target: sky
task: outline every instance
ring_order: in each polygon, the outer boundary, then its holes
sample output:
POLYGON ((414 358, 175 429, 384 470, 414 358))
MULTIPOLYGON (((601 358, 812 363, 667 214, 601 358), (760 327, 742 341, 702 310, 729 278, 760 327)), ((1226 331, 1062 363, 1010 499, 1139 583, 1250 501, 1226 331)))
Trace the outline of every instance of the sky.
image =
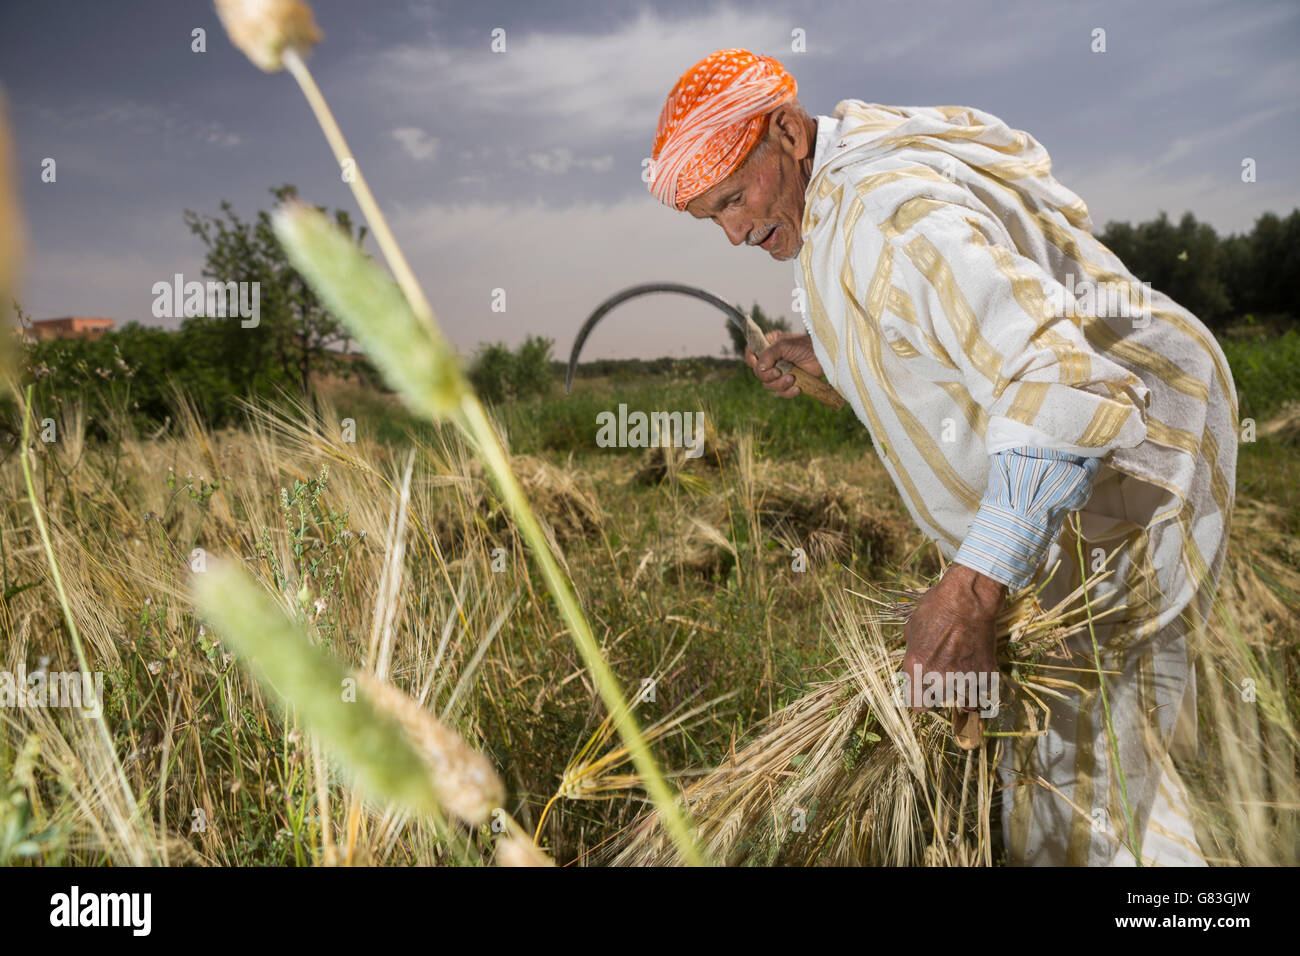
MULTIPOLYGON (((423 2, 419 0, 317 0, 311 4, 325 38, 308 61, 448 337, 466 354, 490 340, 515 345, 532 333, 554 339, 556 357, 566 357, 580 323, 605 297, 628 285, 655 280, 694 283, 725 299, 791 318, 792 267, 753 247, 733 247, 717 225, 659 205, 641 178, 662 103, 681 73, 714 49, 739 46, 780 60, 797 78, 800 102, 814 115, 829 115, 842 98, 894 105, 967 105, 985 110, 1035 137, 1052 156, 1054 176, 1088 203, 1095 225, 1191 212, 1223 233, 1248 231, 1261 213, 1300 207, 1300 4, 1285 2, 895 0, 749 3, 669 2, 423 2), (1257 182, 1241 183, 1244 157, 1256 160, 1257 182), (1105 52, 1093 52, 1095 30, 1105 30, 1105 52)), ((28 251, 20 302, 36 319, 79 314, 175 326, 152 316, 154 282, 203 279, 204 246, 182 221, 185 210, 218 216, 223 199, 245 220, 272 206, 271 188, 292 182, 306 201, 360 214, 300 90, 287 74, 263 74, 229 44, 210 4, 201 0, 8 0, 0 6, 0 81, 14 131, 28 251), (41 181, 44 160, 55 159, 56 181, 41 181), (192 50, 195 29, 205 30, 205 51, 192 50)), ((691 299, 658 296, 623 305, 587 342, 583 358, 720 354, 727 342, 721 314, 691 299)))

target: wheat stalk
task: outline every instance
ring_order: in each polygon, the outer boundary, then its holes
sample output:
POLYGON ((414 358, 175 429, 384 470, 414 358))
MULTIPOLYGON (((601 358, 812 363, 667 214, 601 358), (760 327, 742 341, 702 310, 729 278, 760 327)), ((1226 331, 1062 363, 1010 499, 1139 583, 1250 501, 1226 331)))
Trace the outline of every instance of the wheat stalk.
POLYGON ((511 467, 496 432, 440 332, 434 314, 378 206, 326 102, 299 53, 317 39, 306 26, 298 0, 223 0, 227 12, 224 21, 234 43, 263 69, 287 68, 299 83, 340 163, 352 162, 351 187, 396 278, 396 287, 318 212, 294 203, 276 212, 275 231, 293 263, 335 314, 339 315, 411 408, 432 420, 452 420, 474 444, 540 568, 574 640, 652 798, 664 815, 674 838, 692 863, 703 863, 685 819, 622 695, 620 686, 605 661, 584 614, 511 467))

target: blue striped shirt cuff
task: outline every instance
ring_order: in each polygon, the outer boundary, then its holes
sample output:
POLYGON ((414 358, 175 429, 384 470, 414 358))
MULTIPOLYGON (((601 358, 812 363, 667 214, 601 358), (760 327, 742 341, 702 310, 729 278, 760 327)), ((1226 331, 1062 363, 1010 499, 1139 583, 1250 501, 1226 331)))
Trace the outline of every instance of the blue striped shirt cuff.
POLYGON ((1051 449, 1022 446, 991 455, 989 482, 978 512, 954 560, 1006 585, 1011 593, 1029 585, 1068 512, 1083 506, 1091 495, 1093 480, 1100 466, 1100 458, 1078 456, 1051 449))

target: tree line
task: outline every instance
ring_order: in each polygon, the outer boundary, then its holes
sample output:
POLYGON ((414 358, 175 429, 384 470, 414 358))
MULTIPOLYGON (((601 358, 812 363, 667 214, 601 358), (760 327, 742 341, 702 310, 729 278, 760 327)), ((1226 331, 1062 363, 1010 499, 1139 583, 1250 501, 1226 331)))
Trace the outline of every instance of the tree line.
MULTIPOLYGON (((301 395, 313 404, 315 383, 322 373, 348 375, 367 387, 384 388, 380 377, 364 356, 342 354, 348 343, 346 332, 292 267, 271 228, 268 211, 260 211, 253 220, 240 219, 229 202, 222 202, 220 217, 185 211, 184 221, 206 248, 204 277, 221 282, 260 282, 260 317, 256 328, 241 328, 239 317, 188 316, 175 331, 132 322, 97 339, 54 339, 25 346, 27 381, 35 383, 37 395, 49 408, 62 394, 92 397, 101 404, 90 416, 128 417, 141 430, 155 431, 174 410, 171 382, 183 387, 205 421, 217 428, 239 420, 237 397, 270 397, 280 390, 301 395)), ((1222 236, 1188 212, 1175 224, 1164 214, 1143 223, 1109 222, 1098 237, 1139 279, 1168 294, 1221 335, 1241 323, 1279 334, 1296 327, 1300 306, 1291 277, 1300 274, 1300 207, 1284 217, 1270 212, 1259 217, 1248 234, 1222 236)), ((482 344, 467 361, 467 373, 484 399, 493 404, 550 394, 557 388, 563 364, 552 359, 553 340, 533 335, 514 350, 499 342, 482 344)), ((335 210, 335 222, 360 245, 365 239, 365 226, 355 228, 345 210, 335 210)), ((790 329, 786 318, 768 316, 755 304, 751 313, 763 329, 790 329)), ((0 398, 0 418, 11 428, 15 406, 10 396, 0 398)), ((296 187, 286 184, 270 191, 278 203, 297 195, 296 187)), ((738 331, 724 322, 734 355, 744 351, 738 331)), ((672 359, 637 361, 638 370, 653 370, 672 359)), ((584 362, 583 375, 603 370, 584 362)), ((627 362, 606 362, 609 372, 627 362)))
POLYGON ((1175 226, 1163 212, 1155 219, 1133 226, 1126 222, 1110 222, 1097 238, 1127 265, 1134 275, 1182 305, 1218 334, 1248 316, 1258 322, 1267 322, 1278 332, 1294 327, 1300 314, 1300 293, 1291 279, 1300 274, 1300 207, 1283 218, 1272 212, 1260 216, 1249 233, 1220 237, 1209 223, 1198 222, 1191 212, 1186 213, 1175 226))

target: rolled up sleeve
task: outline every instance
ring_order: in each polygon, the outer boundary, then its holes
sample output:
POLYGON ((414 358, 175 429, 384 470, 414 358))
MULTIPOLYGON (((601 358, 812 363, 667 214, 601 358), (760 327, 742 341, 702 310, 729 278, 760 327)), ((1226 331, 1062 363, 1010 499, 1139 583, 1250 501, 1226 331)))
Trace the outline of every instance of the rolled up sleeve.
POLYGON ((990 457, 989 483, 974 520, 953 560, 1006 585, 1013 593, 1029 584, 1068 513, 1085 505, 1101 462, 1096 456, 1079 456, 1057 450, 1024 446, 999 452, 990 457))

